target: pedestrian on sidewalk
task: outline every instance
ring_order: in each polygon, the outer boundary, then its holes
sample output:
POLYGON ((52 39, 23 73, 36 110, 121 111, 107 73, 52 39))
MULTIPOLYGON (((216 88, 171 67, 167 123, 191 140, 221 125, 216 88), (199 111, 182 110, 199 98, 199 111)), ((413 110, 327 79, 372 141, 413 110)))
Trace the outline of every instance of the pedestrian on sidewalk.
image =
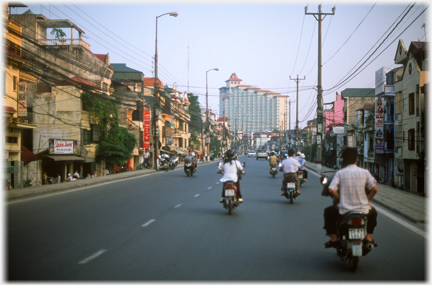
POLYGON ((148 151, 148 149, 145 149, 145 151, 143 155, 144 160, 143 167, 146 169, 150 168, 149 167, 149 162, 148 164, 149 160, 150 154, 148 151))

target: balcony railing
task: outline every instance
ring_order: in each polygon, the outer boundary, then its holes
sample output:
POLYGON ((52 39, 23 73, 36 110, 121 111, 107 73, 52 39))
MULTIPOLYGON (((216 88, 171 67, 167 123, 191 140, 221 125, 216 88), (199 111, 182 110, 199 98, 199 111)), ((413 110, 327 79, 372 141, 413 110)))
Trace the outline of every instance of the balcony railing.
POLYGON ((82 46, 87 49, 90 50, 90 44, 89 44, 83 40, 77 39, 40 39, 39 41, 38 39, 38 44, 42 45, 51 46, 82 46))

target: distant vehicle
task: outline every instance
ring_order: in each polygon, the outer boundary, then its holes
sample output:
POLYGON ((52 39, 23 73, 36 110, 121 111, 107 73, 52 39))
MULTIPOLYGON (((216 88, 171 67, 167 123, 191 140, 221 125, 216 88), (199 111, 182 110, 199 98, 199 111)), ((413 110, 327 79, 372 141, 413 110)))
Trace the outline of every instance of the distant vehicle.
POLYGON ((256 159, 258 160, 258 158, 262 158, 267 159, 267 151, 263 149, 262 149, 258 150, 258 151, 256 155, 256 159))
POLYGON ((247 156, 250 157, 255 157, 256 156, 256 152, 252 150, 250 151, 248 151, 247 156))
MULTIPOLYGON (((281 150, 281 157, 283 152, 285 158, 288 157, 288 150, 281 150)), ((282 157, 281 158, 282 160, 282 157)))

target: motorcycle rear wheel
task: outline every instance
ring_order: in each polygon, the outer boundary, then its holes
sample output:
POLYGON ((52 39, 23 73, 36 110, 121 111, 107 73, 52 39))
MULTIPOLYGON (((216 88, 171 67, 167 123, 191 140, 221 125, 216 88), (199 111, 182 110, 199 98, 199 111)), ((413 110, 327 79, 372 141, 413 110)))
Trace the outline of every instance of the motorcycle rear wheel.
POLYGON ((293 204, 293 193, 290 193, 290 203, 293 204))
POLYGON ((348 258, 348 264, 351 271, 356 271, 358 267, 359 259, 359 257, 358 256, 354 256, 350 255, 348 258))
POLYGON ((228 202, 228 209, 229 215, 231 215, 233 210, 233 201, 230 200, 226 202, 228 202))

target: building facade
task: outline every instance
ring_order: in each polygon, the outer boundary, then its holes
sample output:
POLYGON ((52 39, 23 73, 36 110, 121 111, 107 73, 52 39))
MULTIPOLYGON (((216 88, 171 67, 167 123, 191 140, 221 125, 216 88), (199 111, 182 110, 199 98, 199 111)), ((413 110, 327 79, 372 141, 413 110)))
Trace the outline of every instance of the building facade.
POLYGON ((238 78, 234 72, 227 81, 226 86, 219 88, 219 100, 220 112, 219 117, 225 113, 225 117, 229 118, 233 127, 237 126, 237 129, 242 131, 242 133, 249 134, 259 132, 271 132, 276 129, 283 133, 288 126, 287 120, 288 116, 287 109, 288 97, 280 94, 248 85, 244 85, 242 80, 238 78))

